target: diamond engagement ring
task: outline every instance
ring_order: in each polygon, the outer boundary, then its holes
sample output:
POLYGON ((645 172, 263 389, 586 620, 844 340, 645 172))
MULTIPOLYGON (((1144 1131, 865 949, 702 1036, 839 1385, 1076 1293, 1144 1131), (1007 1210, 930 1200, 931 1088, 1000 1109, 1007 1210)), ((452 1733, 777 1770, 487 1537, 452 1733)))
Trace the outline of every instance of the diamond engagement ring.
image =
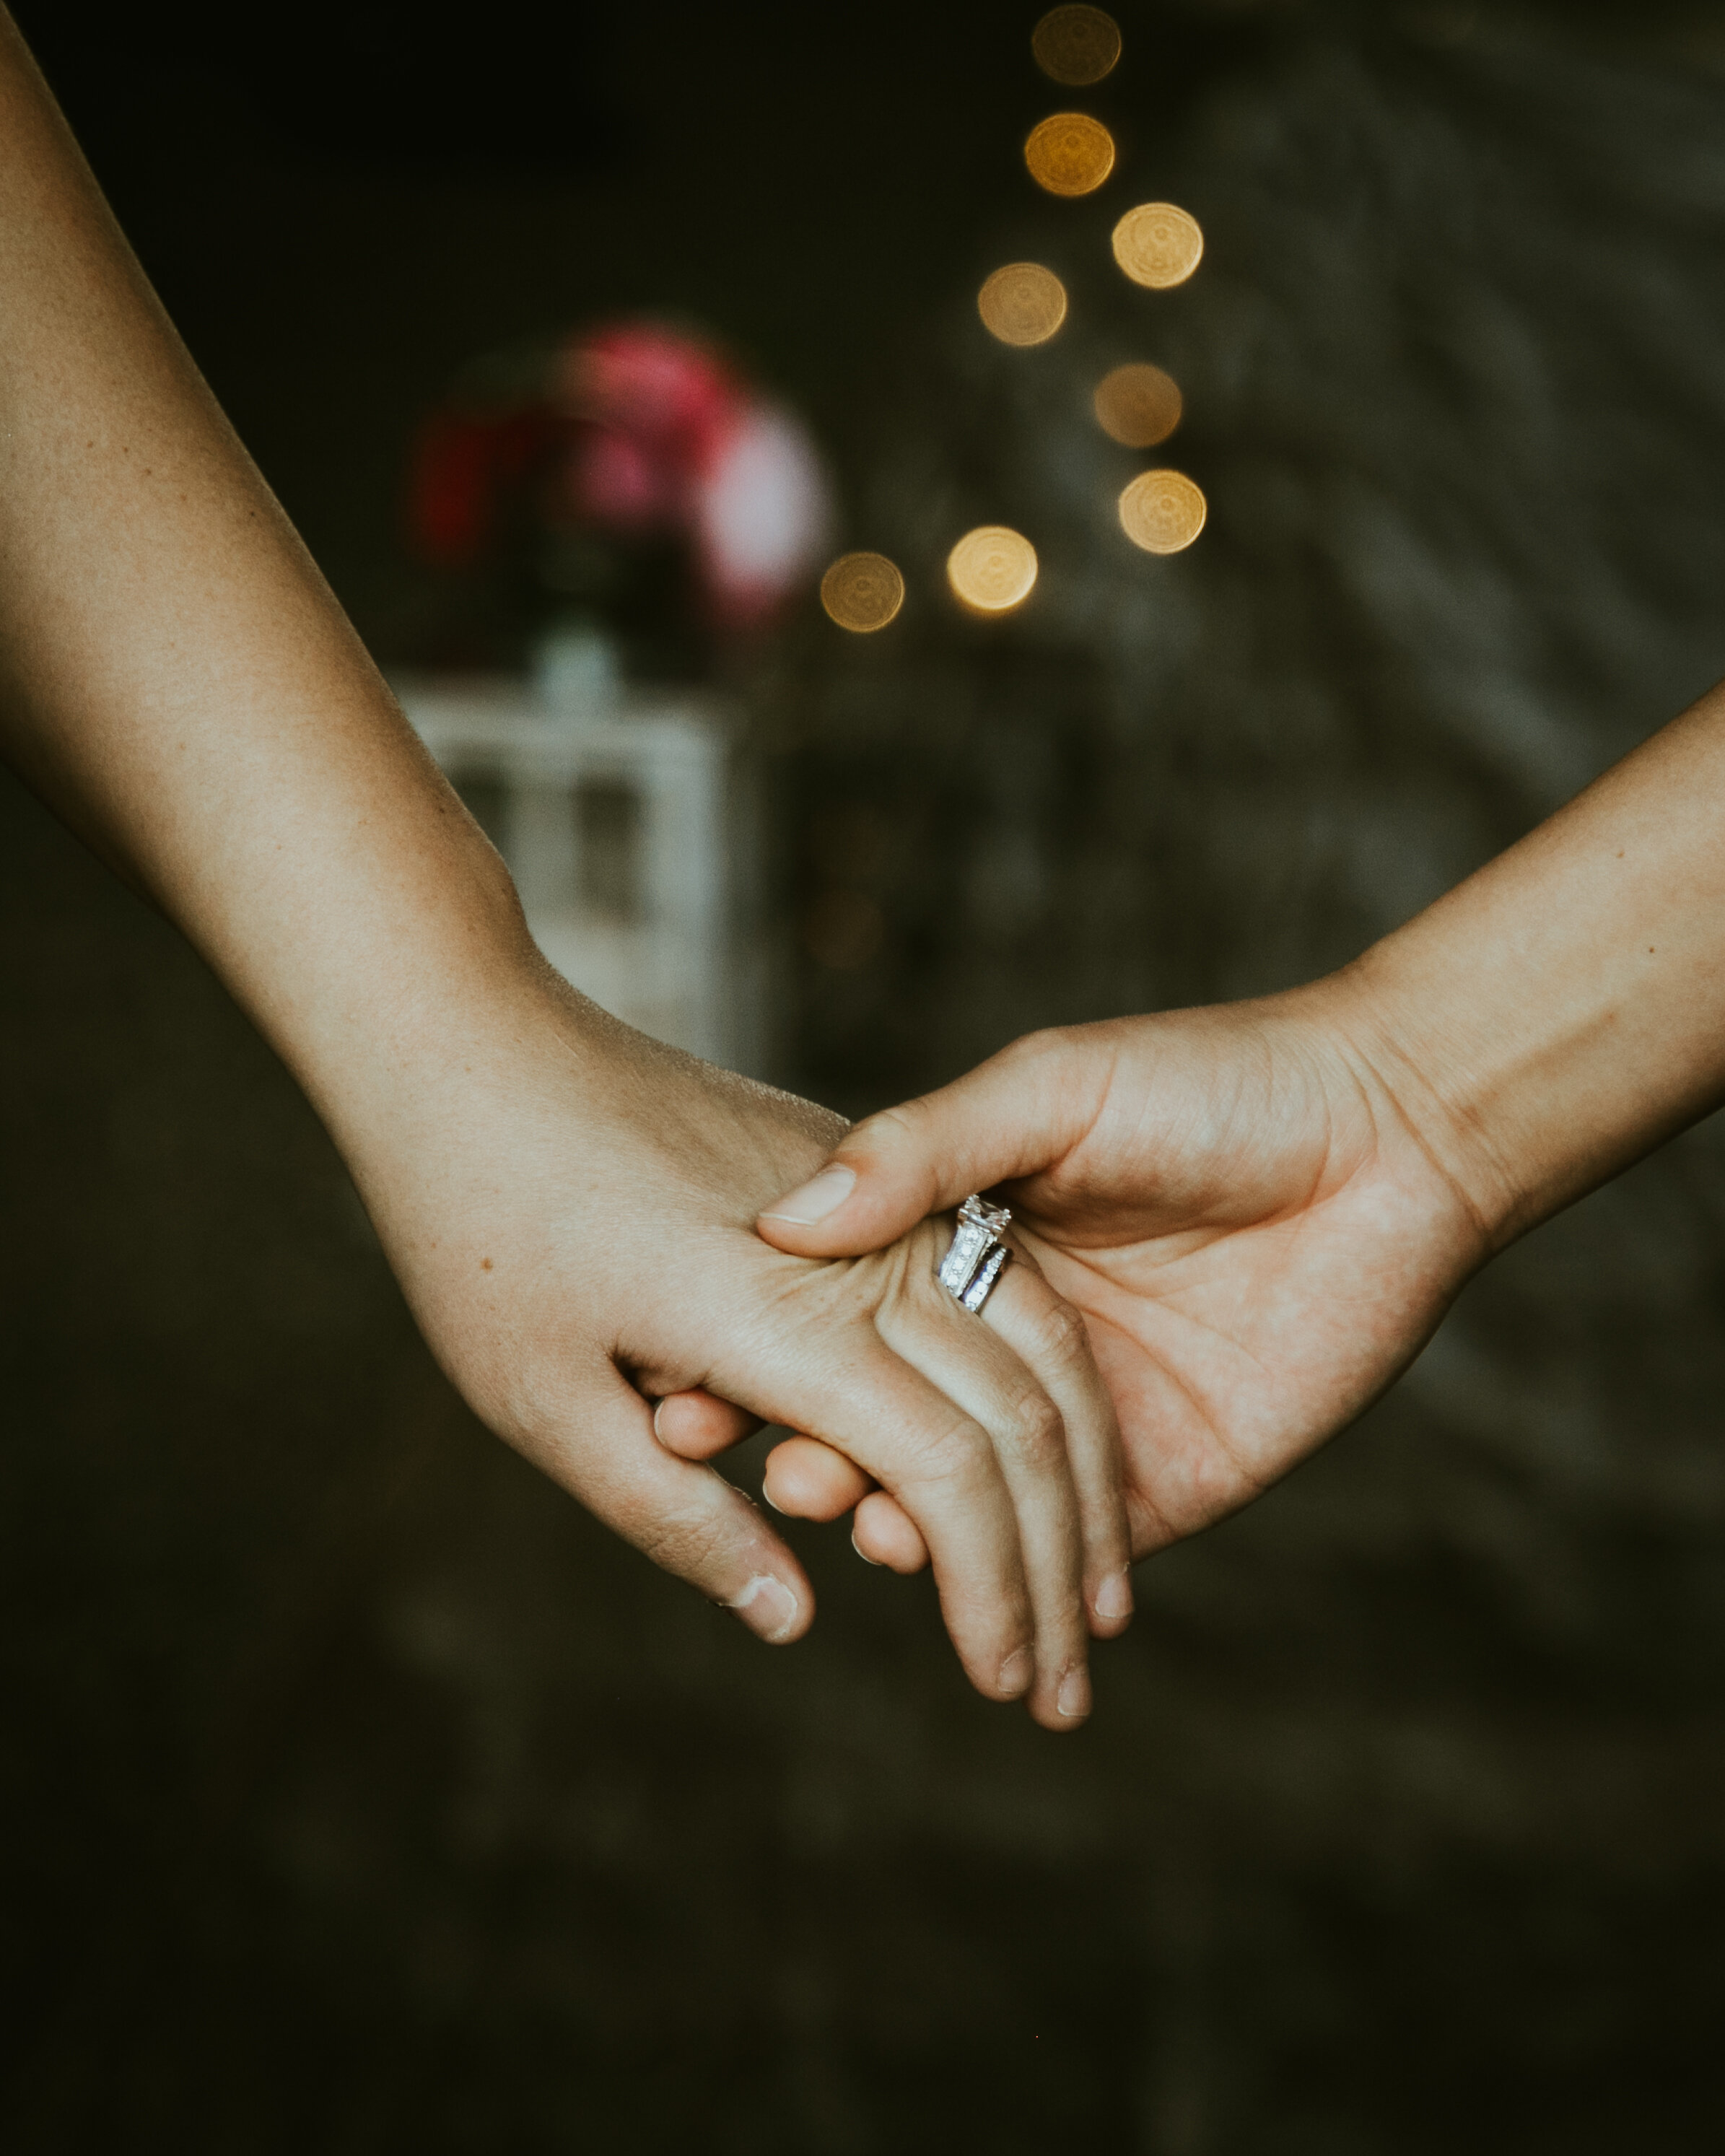
POLYGON ((969 1311, 978 1313, 1009 1260, 1012 1252, 1000 1237, 1012 1219, 1009 1209, 991 1204, 974 1193, 964 1200, 959 1210, 957 1227, 949 1250, 937 1268, 937 1277, 943 1286, 969 1311))

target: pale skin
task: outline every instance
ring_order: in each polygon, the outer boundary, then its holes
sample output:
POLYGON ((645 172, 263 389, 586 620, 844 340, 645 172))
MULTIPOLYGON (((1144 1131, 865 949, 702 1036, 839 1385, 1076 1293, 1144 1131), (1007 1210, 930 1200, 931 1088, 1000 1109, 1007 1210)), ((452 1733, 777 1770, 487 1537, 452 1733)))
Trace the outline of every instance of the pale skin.
MULTIPOLYGON (((1120 1416, 1134 1555, 1149 1553, 1236 1510, 1356 1418, 1416 1357, 1468 1277, 1506 1245, 1725 1100, 1725 687, 1668 726, 1530 835, 1339 973, 1285 995, 1033 1034, 946 1088, 856 1126, 811 1185, 773 1204, 758 1229, 776 1247, 809 1255, 867 1250, 968 1188, 999 1187, 1050 1280, 1082 1314, 1120 1416)), ((911 1571, 923 1561, 922 1537, 893 1498, 829 1447, 797 1438, 778 1448, 768 1484, 786 1509, 825 1519, 857 1506, 856 1542, 870 1558, 911 1571)), ((712 1399, 679 1408, 712 1444, 740 1428, 733 1410, 712 1399)))
MULTIPOLYGON (((1131 1609, 1117 1431, 1078 1318, 1027 1263, 981 1321, 958 1309, 932 1279, 942 1230, 932 1222, 862 1261, 815 1264, 768 1248, 751 1230, 756 1213, 829 1152, 845 1127, 827 1112, 668 1050, 598 1011, 538 958, 505 869, 426 755, 159 309, 8 18, 0 18, 0 747, 33 786, 196 944, 304 1086, 341 1148, 429 1342, 480 1416, 629 1539, 774 1642, 798 1637, 814 1615, 808 1577, 770 1522, 725 1481, 655 1435, 655 1399, 703 1386, 762 1419, 819 1433, 888 1490, 932 1556, 949 1631, 976 1687, 1068 1729, 1089 1712, 1088 1640, 1122 1629, 1131 1609)), ((670 1440, 685 1409, 660 1412, 670 1440)))

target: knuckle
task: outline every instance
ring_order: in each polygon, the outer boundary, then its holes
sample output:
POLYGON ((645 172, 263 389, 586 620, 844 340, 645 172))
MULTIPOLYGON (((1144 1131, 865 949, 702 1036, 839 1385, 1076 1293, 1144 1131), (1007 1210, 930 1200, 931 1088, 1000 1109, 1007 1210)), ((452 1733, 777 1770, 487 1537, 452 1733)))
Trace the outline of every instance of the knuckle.
POLYGON ((847 1149, 860 1141, 876 1140, 883 1135, 899 1136, 906 1134, 912 1126, 916 1103, 909 1102, 875 1112, 855 1124, 847 1137, 840 1150, 847 1149))
POLYGON ((657 1566, 681 1578, 697 1578, 706 1575, 730 1540, 724 1522, 710 1514, 681 1512, 669 1514, 639 1503, 618 1522, 624 1534, 657 1566))
POLYGON ((1050 1471, 1064 1460, 1065 1450, 1064 1421, 1056 1406, 1045 1394, 1026 1390, 1014 1401, 1005 1417, 1002 1438, 1019 1461, 1038 1472, 1050 1471))
POLYGON ((1031 1342, 1034 1352, 1061 1368, 1087 1363, 1090 1356, 1089 1336, 1081 1315, 1071 1304, 1052 1294, 1034 1319, 1031 1342))
POLYGON ((968 1417, 959 1417, 926 1433, 922 1440, 916 1469, 917 1479, 927 1482, 960 1484, 973 1480, 983 1466, 992 1449, 987 1432, 968 1417))
POLYGON ((1022 1077, 1038 1067, 1062 1062, 1078 1045, 1078 1029, 1067 1027, 1043 1028, 1016 1038, 990 1060, 1022 1077))
POLYGON ((891 1153, 916 1138, 918 1124, 925 1118, 920 1102, 912 1102, 879 1111, 852 1127, 834 1156, 841 1159, 891 1153))
POLYGON ((1024 1063, 1063 1052, 1068 1038, 1067 1029, 1059 1027, 1049 1027, 1034 1029, 1016 1038, 997 1053, 996 1060, 1004 1063, 1024 1063))

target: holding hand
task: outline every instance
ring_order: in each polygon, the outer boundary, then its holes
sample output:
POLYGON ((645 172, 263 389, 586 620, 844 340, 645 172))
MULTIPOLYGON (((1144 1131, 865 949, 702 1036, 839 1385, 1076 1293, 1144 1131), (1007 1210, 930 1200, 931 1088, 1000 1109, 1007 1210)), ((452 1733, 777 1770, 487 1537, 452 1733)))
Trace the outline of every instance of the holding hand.
POLYGON ((843 1130, 837 1118, 659 1047, 569 990, 534 951, 504 866, 428 757, 167 323, 3 9, 0 8, 0 257, 9 305, 0 315, 0 752, 198 947, 302 1084, 342 1151, 432 1348, 480 1414, 632 1540, 773 1640, 797 1637, 813 1614, 808 1580, 773 1527, 728 1483, 658 1441, 646 1394, 701 1385, 831 1440, 886 1486, 933 1558, 947 1622, 978 1688, 1068 1727, 1087 1712, 1086 1584, 1122 1591, 1127 1549, 1111 1409, 1076 1351, 1082 1330, 1027 1274, 1026 1363, 932 1281, 931 1228, 877 1257, 815 1264, 771 1250, 751 1229, 759 1207, 813 1169, 843 1130))
MULTIPOLYGON (((1049 1282, 1081 1313, 1121 1421, 1135 1557, 1190 1533, 1246 1502, 1366 1407, 1418 1353, 1467 1276, 1488 1254, 1481 1225, 1359 1043, 1346 978, 1323 988, 1247 1004, 1118 1021, 1027 1037, 951 1086, 857 1126, 818 1178, 762 1214, 758 1232, 778 1248, 811 1255, 870 1248, 968 1188, 1000 1186, 1049 1282)), ((784 1510, 830 1518, 862 1496, 855 1469, 825 1449, 793 1439, 769 1462, 768 1491, 784 1510)), ((884 1492, 864 1499, 856 1537, 865 1553, 909 1569, 922 1556, 913 1528, 884 1492)))
POLYGON ((649 1398, 706 1385, 759 1418, 818 1433, 891 1491, 900 1517, 933 1555, 944 1616, 968 1672, 985 1697, 1024 1697, 1046 1727, 1070 1727, 1089 1712, 1086 1609, 1111 1607, 1123 1622, 1128 1543, 1112 1409, 1084 1349, 1082 1325, 1026 1265, 996 1327, 962 1308, 934 1277, 942 1233, 927 1224, 875 1255, 816 1265, 772 1250, 752 1233, 753 1215, 774 1190, 817 1161, 844 1127, 826 1112, 660 1046, 584 1004, 546 970, 515 1024, 494 1024, 448 1058, 424 1040, 410 1101, 392 1084, 380 1127, 352 1124, 347 1101, 331 1109, 393 1262, 434 1348, 481 1416, 624 1535, 776 1641, 798 1637, 812 1620, 813 1592, 797 1560, 762 1514, 664 1426, 657 1438, 649 1398))
MULTIPOLYGON (((949 1087, 858 1126, 814 1181, 763 1213, 759 1233, 781 1250, 822 1255, 869 1249, 968 1188, 1002 1186, 1053 1286, 1083 1314, 1122 1429, 1134 1551, 1148 1552, 1234 1510, 1360 1413, 1419 1353, 1466 1277, 1497 1250, 1720 1102, 1725 1088, 1725 692, 1717 689, 1518 844, 1342 972, 1311 987, 1252 1003, 1132 1019, 1029 1037, 949 1087)), ((798 1445, 768 1471, 792 1508, 830 1517, 855 1497, 853 1471, 817 1448, 798 1445)), ((908 1524, 870 1497, 871 1553, 916 1556, 908 1524)))

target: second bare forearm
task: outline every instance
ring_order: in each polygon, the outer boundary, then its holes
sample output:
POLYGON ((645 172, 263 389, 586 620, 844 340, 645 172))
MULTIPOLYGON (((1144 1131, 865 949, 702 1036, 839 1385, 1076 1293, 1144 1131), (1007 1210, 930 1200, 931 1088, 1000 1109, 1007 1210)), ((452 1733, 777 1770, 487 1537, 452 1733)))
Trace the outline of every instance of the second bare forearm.
POLYGON ((1369 1056, 1380 1064, 1471 1203, 1491 1242, 1501 1245, 1725 1099, 1725 690, 1716 690, 1521 842, 1370 952, 1343 978, 1369 1056))

